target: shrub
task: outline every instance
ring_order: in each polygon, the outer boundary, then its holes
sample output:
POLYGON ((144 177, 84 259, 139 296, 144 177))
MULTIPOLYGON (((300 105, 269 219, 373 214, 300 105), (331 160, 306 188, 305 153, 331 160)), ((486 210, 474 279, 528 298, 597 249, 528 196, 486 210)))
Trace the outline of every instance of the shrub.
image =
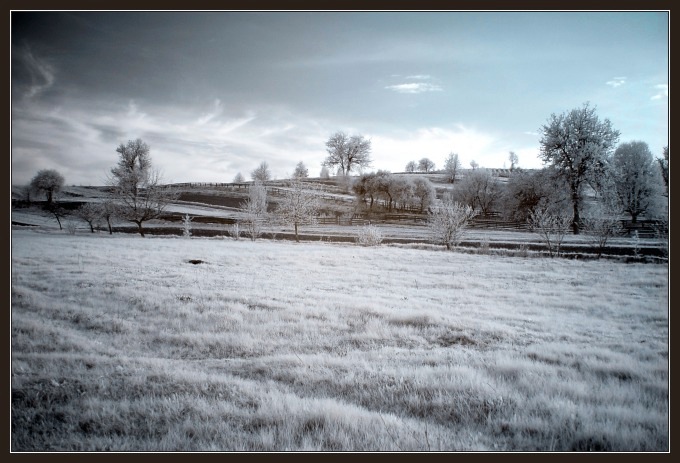
POLYGON ((369 224, 359 229, 356 239, 356 241, 359 245, 366 246, 379 246, 383 240, 383 236, 381 230, 377 227, 369 224))

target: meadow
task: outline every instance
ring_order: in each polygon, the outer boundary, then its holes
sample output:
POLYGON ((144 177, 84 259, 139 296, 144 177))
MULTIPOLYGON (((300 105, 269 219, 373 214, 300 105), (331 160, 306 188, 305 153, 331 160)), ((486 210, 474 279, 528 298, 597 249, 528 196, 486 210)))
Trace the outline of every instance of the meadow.
POLYGON ((490 255, 393 246, 366 247, 336 243, 165 237, 58 232, 12 227, 11 322, 12 451, 669 451, 669 305, 667 264, 490 255))

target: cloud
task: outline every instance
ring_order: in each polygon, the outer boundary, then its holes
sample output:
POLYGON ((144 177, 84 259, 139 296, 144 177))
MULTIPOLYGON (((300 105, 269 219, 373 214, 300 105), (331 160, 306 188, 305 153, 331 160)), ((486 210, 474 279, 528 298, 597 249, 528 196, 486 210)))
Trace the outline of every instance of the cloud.
POLYGON ((444 90, 439 86, 434 84, 424 83, 404 83, 394 85, 386 86, 385 89, 394 91, 398 93, 403 93, 414 94, 426 92, 440 91, 444 90))
POLYGON ((410 75, 412 76, 407 76, 406 79, 415 80, 427 80, 431 79, 431 76, 429 75, 410 75))
POLYGON ((27 45, 19 55, 20 61, 24 66, 29 78, 30 82, 25 93, 26 97, 31 98, 51 87, 54 83, 55 78, 54 73, 54 69, 45 61, 35 56, 29 47, 27 45))
POLYGON ((668 85, 666 84, 660 84, 653 87, 659 92, 650 98, 653 100, 658 100, 663 99, 668 97, 668 85))
POLYGON ((532 131, 526 131, 522 133, 526 134, 524 135, 535 136, 539 136, 539 133, 532 131))
POLYGON ((625 84, 626 82, 626 77, 615 77, 611 80, 606 82, 606 85, 608 85, 614 88, 616 88, 625 84))

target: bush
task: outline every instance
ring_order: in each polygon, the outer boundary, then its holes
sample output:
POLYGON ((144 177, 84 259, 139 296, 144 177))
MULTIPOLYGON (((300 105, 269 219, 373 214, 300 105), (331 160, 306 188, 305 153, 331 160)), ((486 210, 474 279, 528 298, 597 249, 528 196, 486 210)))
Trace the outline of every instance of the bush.
POLYGON ((356 239, 356 241, 359 245, 366 246, 378 246, 382 243, 383 239, 382 233, 378 227, 371 225, 367 225, 359 229, 356 239))

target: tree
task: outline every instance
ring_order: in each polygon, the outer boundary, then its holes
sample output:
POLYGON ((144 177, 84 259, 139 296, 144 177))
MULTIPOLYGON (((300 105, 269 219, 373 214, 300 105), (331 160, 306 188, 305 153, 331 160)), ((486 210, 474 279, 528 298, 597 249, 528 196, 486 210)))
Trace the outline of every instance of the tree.
POLYGON ((320 178, 323 179, 328 179, 330 178, 330 174, 328 169, 326 166, 322 166, 322 168, 320 172, 320 178))
POLYGON ((267 194, 266 189, 260 181, 256 180, 248 189, 248 198, 241 205, 241 209, 243 216, 242 222, 245 226, 245 228, 252 241, 255 241, 261 234, 263 226, 267 221, 268 217, 267 212, 267 194))
POLYGON ((454 183, 457 175, 458 170, 460 169, 461 165, 458 154, 454 153, 450 153, 446 159, 444 166, 444 170, 447 175, 447 180, 448 178, 449 183, 454 183))
POLYGON ((480 210, 483 214, 487 214, 492 211, 494 205, 500 199, 502 192, 498 179, 492 175, 491 171, 487 169, 476 169, 468 174, 459 184, 454 193, 454 198, 476 210, 480 210))
POLYGON ((102 217, 101 208, 99 204, 93 203, 87 203, 82 206, 78 208, 75 215, 80 218, 88 224, 92 233, 94 233, 94 229, 98 222, 102 217))
POLYGON ((294 226, 295 236, 296 242, 299 242, 298 227, 304 224, 316 224, 319 207, 318 185, 303 183, 298 179, 294 179, 289 182, 276 211, 278 217, 285 223, 294 226))
POLYGON ((435 165, 433 161, 426 157, 423 158, 418 161, 418 167, 419 171, 427 173, 432 171, 435 169, 435 165))
POLYGON ((608 201, 604 200, 595 203, 586 210, 582 219, 582 227, 596 251, 599 260, 604 250, 609 239, 619 234, 622 228, 621 223, 616 216, 618 212, 615 206, 608 201))
POLYGON ((580 213, 582 205, 583 186, 588 183, 595 184, 604 174, 605 162, 619 139, 619 132, 613 129, 611 123, 607 118, 601 122, 595 113, 595 109, 585 102, 584 106, 559 115, 552 114, 547 123, 541 127, 540 156, 544 162, 553 166, 561 176, 565 178, 570 190, 573 213, 571 227, 574 234, 578 234, 580 229, 580 213))
POLYGON ((302 161, 300 161, 296 166, 295 170, 293 174, 293 178, 305 178, 309 177, 308 170, 302 161))
POLYGON ((652 154, 647 144, 640 141, 633 141, 628 143, 623 143, 617 147, 610 162, 612 178, 616 194, 623 211, 630 214, 632 222, 636 223, 639 215, 647 213, 656 214, 662 190, 661 180, 657 166, 652 154))
POLYGON ((471 160, 473 161, 470 161, 470 165, 473 171, 477 169, 479 166, 479 165, 475 160, 471 160))
POLYGON ((100 205, 100 213, 102 219, 106 220, 108 228, 110 234, 112 234, 112 229, 111 220, 118 215, 120 215, 118 205, 113 201, 109 199, 105 199, 100 205))
POLYGON ((532 213, 540 204, 549 206, 550 210, 562 210, 570 201, 567 185, 563 178, 556 175, 553 168, 545 168, 534 172, 518 170, 508 179, 505 192, 502 198, 502 209, 506 218, 526 223, 532 213))
POLYGON ((436 244, 444 244, 448 250, 458 245, 464 235, 465 230, 469 222, 477 213, 471 207, 455 202, 451 196, 447 195, 439 206, 433 208, 428 219, 428 227, 432 241, 436 244))
POLYGON ((61 190, 64 184, 64 177, 57 171, 53 169, 42 169, 36 174, 31 181, 30 186, 33 191, 45 194, 48 205, 51 205, 53 200, 53 196, 61 190))
POLYGON ((556 211, 546 204, 539 204, 539 206, 530 213, 529 220, 530 227, 533 232, 537 233, 548 249, 550 257, 556 256, 559 257, 561 244, 570 226, 572 219, 564 210, 556 211))
POLYGON ((414 161, 409 161, 406 166, 405 169, 406 172, 412 173, 416 171, 418 167, 417 163, 414 161))
POLYGON ((661 174, 665 185, 666 193, 668 193, 669 181, 669 146, 665 146, 663 149, 663 158, 657 158, 657 161, 661 170, 661 174))
POLYGON ((421 214, 436 198, 436 190, 428 178, 416 177, 413 182, 414 185, 413 192, 414 197, 418 200, 418 202, 421 214))
POLYGON ((263 183, 271 179, 271 173, 267 162, 263 161, 256 169, 252 171, 251 176, 254 181, 258 181, 263 183))
POLYGON ((335 132, 326 143, 326 149, 329 155, 324 162, 324 166, 331 167, 337 167, 341 175, 348 175, 353 168, 364 168, 370 166, 372 161, 370 157, 371 145, 371 141, 366 139, 362 136, 358 135, 349 136, 343 132, 335 132))
POLYGON ((514 171, 518 163, 518 158, 517 154, 513 151, 510 151, 509 154, 509 158, 508 158, 511 164, 510 167, 510 171, 514 171))
POLYGON ((241 173, 242 172, 238 172, 234 178, 233 181, 233 183, 244 183, 245 181, 245 179, 241 173))
POLYGON ((118 213, 124 219, 137 224, 140 235, 144 237, 143 223, 161 216, 169 203, 176 198, 176 194, 170 189, 161 185, 161 174, 151 166, 150 147, 139 138, 126 144, 121 144, 116 150, 120 157, 116 167, 112 168, 109 182, 114 189, 114 193, 118 203, 118 213))

